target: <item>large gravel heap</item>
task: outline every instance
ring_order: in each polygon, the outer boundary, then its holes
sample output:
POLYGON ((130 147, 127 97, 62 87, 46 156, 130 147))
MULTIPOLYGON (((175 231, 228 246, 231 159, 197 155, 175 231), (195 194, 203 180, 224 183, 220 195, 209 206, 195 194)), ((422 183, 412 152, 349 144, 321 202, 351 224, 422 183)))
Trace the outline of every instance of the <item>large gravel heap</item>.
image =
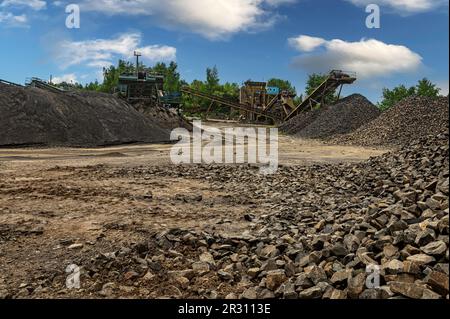
POLYGON ((300 114, 289 121, 281 125, 280 129, 285 133, 292 134, 305 138, 324 138, 341 134, 350 133, 379 116, 380 112, 372 103, 363 96, 358 94, 354 94, 343 99, 334 105, 326 106, 322 108, 300 114))
POLYGON ((35 88, 23 88, 0 84, 0 146, 38 145, 61 146, 78 146, 85 147, 138 142, 167 142, 170 138, 170 131, 160 126, 157 118, 150 119, 140 113, 127 103, 108 94, 90 92, 64 93, 55 93, 35 88))
POLYGON ((392 145, 402 145, 407 144, 412 140, 431 134, 436 134, 444 128, 449 127, 449 106, 448 97, 441 97, 436 99, 423 97, 410 97, 403 100, 390 109, 383 113, 375 120, 361 127, 354 132, 343 136, 338 136, 332 139, 333 143, 338 143, 373 146, 392 145))
POLYGON ((167 109, 163 107, 157 106, 150 106, 144 102, 133 104, 134 108, 143 114, 150 119, 157 119, 159 125, 163 128, 167 129, 172 130, 176 128, 185 128, 192 131, 192 124, 186 119, 181 115, 177 113, 177 110, 173 109, 167 109))
POLYGON ((172 229, 149 236, 147 241, 120 248, 112 254, 101 254, 89 260, 74 260, 78 265, 82 264, 86 272, 83 278, 87 292, 110 298, 121 295, 120 287, 131 283, 136 287, 153 287, 159 296, 199 298, 244 298, 341 299, 406 298, 429 299, 449 298, 449 136, 447 131, 437 136, 428 136, 413 142, 401 150, 358 164, 349 164, 282 167, 276 175, 262 176, 256 167, 203 166, 159 167, 120 169, 106 172, 110 176, 121 177, 152 178, 160 176, 209 180, 213 190, 230 192, 230 198, 246 198, 247 204, 267 207, 267 214, 256 216, 248 213, 239 220, 225 221, 224 223, 243 223, 249 227, 240 235, 228 235, 216 232, 213 227, 199 231, 184 229, 172 229), (366 285, 368 267, 378 267, 381 286, 373 288, 366 285))

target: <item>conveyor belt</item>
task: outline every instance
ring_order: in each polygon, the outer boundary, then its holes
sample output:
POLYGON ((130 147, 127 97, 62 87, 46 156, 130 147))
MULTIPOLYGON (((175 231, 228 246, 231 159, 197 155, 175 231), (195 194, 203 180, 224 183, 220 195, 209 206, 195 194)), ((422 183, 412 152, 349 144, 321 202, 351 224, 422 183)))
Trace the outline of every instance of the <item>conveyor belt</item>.
POLYGON ((0 79, 0 83, 1 83, 5 84, 19 87, 23 87, 22 85, 8 81, 0 79))
POLYGON ((279 114, 269 110, 264 110, 260 108, 256 108, 246 105, 235 102, 230 101, 221 97, 205 93, 192 89, 188 87, 184 87, 180 90, 184 93, 188 94, 209 100, 216 103, 231 107, 232 108, 241 110, 256 114, 262 116, 273 119, 277 122, 281 121, 279 114))
POLYGON ((297 115, 304 110, 311 108, 317 105, 322 103, 323 98, 329 94, 335 92, 339 86, 343 86, 345 84, 351 84, 356 81, 356 77, 347 74, 340 71, 332 71, 325 81, 318 87, 295 108, 285 119, 286 121, 297 115))

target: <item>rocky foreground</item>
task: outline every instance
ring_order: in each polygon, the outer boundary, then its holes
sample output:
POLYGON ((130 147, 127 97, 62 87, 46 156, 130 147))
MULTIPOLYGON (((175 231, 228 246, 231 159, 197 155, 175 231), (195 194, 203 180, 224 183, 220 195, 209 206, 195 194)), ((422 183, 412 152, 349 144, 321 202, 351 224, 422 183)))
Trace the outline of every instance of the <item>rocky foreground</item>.
MULTIPOLYGON (((107 230, 115 230, 121 236, 114 238, 103 232, 96 240, 82 244, 73 241, 61 242, 64 255, 52 257, 55 262, 43 260, 46 264, 22 276, 27 282, 12 282, 10 277, 0 277, 0 297, 15 297, 152 298, 298 298, 302 299, 321 298, 341 299, 390 298, 449 299, 449 136, 446 132, 436 136, 424 137, 398 151, 357 164, 299 166, 281 167, 276 175, 262 176, 257 167, 241 166, 173 166, 122 168, 99 166, 78 172, 72 167, 68 171, 96 180, 116 179, 118 184, 125 178, 136 183, 163 180, 168 177, 174 180, 207 182, 211 191, 228 195, 211 202, 194 191, 190 195, 174 198, 174 203, 197 203, 199 211, 186 212, 192 218, 205 218, 222 200, 249 208, 239 217, 222 218, 197 229, 189 227, 168 228, 162 231, 142 226, 139 222, 146 210, 133 212, 133 223, 110 223, 102 226, 107 230), (81 266, 81 289, 66 289, 66 266, 71 263, 81 266), (236 225, 244 230, 238 234, 224 231, 223 225, 236 225), (142 235, 139 240, 123 241, 131 230, 142 235), (374 269, 379 271, 379 287, 366 284, 377 284, 373 279, 374 269)), ((12 249, 11 240, 25 236, 0 229, 0 258, 3 240, 4 251, 12 249)), ((144 197, 149 202, 155 201, 150 193, 144 197)), ((168 207, 157 214, 170 214, 168 207)), ((48 253, 60 251, 50 247, 48 253)), ((44 242, 41 251, 46 254, 44 242)))
POLYGON ((184 166, 177 169, 156 167, 117 170, 105 173, 114 176, 168 176, 209 180, 213 189, 231 189, 236 194, 245 194, 249 202, 258 201, 267 209, 267 214, 258 216, 246 214, 242 221, 224 220, 223 223, 248 222, 247 230, 240 235, 228 236, 213 229, 194 231, 187 229, 171 229, 148 236, 148 240, 76 261, 83 266, 83 296, 99 297, 138 296, 185 298, 298 298, 302 299, 319 298, 343 299, 404 298, 431 299, 449 298, 449 155, 448 132, 435 137, 428 137, 413 143, 397 152, 354 165, 316 165, 309 167, 282 167, 277 175, 261 176, 257 168, 241 167, 208 167, 184 166), (380 287, 367 286, 367 277, 377 265, 380 272, 380 287))

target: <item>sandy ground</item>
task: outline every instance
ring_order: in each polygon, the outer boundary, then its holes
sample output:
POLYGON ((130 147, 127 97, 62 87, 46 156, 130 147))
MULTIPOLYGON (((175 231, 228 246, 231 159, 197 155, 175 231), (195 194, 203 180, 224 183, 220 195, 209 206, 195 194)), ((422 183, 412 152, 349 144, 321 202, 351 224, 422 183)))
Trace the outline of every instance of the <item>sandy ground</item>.
MULTIPOLYGON (((107 251, 123 244, 138 241, 149 232, 178 227, 197 229, 209 229, 213 226, 218 232, 239 233, 245 231, 245 224, 230 222, 246 213, 259 214, 264 212, 265 207, 247 201, 232 197, 225 187, 221 192, 210 190, 208 181, 190 180, 184 178, 139 176, 135 178, 111 176, 110 172, 133 167, 159 165, 171 165, 169 154, 172 145, 126 145, 97 149, 81 149, 59 148, 37 149, 0 149, 0 297, 2 291, 13 291, 14 296, 25 297, 35 297, 29 287, 54 272, 64 274, 64 268, 82 254, 87 257, 98 251, 107 251), (81 243, 84 248, 72 250, 67 247, 74 243, 81 243)), ((304 165, 320 162, 357 162, 386 152, 381 150, 344 146, 323 145, 319 142, 301 140, 286 136, 279 136, 279 159, 281 165, 304 165)), ((213 123, 217 127, 231 127, 229 123, 213 123)))
MULTIPOLYGON (((80 148, 16 148, 10 149, 0 148, 0 160, 7 168, 20 170, 28 166, 33 166, 34 170, 57 166, 82 166, 103 164, 107 165, 130 166, 170 164, 170 150, 173 145, 167 144, 149 144, 145 145, 130 145, 88 149, 80 148)), ((322 162, 334 163, 339 162, 356 162, 367 159, 372 156, 379 156, 388 150, 350 146, 326 145, 314 140, 305 140, 285 135, 279 135, 279 164, 284 165, 295 165, 322 162)), ((232 127, 237 124, 229 123, 223 123, 209 122, 204 125, 221 129, 232 127)))

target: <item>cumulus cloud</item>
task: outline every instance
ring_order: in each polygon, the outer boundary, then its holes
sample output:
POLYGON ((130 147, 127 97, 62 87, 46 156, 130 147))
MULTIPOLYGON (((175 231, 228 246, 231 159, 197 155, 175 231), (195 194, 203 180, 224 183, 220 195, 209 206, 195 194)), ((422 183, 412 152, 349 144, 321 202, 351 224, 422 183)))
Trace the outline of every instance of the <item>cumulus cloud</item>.
POLYGON ((71 83, 73 84, 78 83, 78 81, 77 76, 73 73, 69 73, 71 74, 66 74, 56 77, 55 76, 52 80, 52 83, 57 84, 63 83, 63 82, 67 83, 71 83))
POLYGON ((359 6, 366 6, 370 4, 376 4, 390 8, 401 13, 407 13, 405 14, 424 12, 429 11, 446 4, 448 5, 448 0, 345 0, 359 6))
POLYGON ((27 22, 28 20, 26 15, 25 14, 21 15, 14 15, 13 13, 7 12, 1 12, 0 10, 0 25, 3 25, 9 27, 25 27, 27 26, 27 22))
POLYGON ((289 43, 300 52, 307 52, 293 59, 293 66, 307 70, 309 72, 325 72, 331 69, 339 69, 356 72, 360 78, 369 78, 390 75, 394 73, 403 73, 412 72, 418 69, 422 63, 422 57, 405 46, 384 43, 375 39, 365 39, 355 42, 349 42, 339 39, 327 40, 319 38, 313 38, 314 46, 303 36, 289 39, 289 43))
POLYGON ((272 6, 280 6, 280 5, 296 3, 298 1, 296 0, 266 0, 267 4, 271 5, 272 6))
POLYGON ((4 0, 0 3, 0 7, 26 7, 38 11, 46 8, 46 1, 38 0, 4 0))
POLYGON ((310 52, 314 50, 322 45, 326 43, 326 40, 321 38, 302 35, 300 36, 295 38, 292 38, 288 39, 289 44, 300 51, 305 52, 310 52))
POLYGON ((159 25, 166 28, 193 32, 201 35, 209 39, 221 39, 237 32, 267 29, 275 23, 279 17, 273 8, 284 4, 296 2, 297 0, 183 0, 165 0, 162 4, 161 0, 82 0, 81 5, 82 11, 94 11, 110 15, 137 15, 146 16, 159 25))
POLYGON ((449 94, 449 80, 442 80, 444 81, 439 81, 437 84, 437 86, 441 89, 440 94, 445 96, 449 94))
POLYGON ((91 67, 106 67, 115 63, 118 58, 131 58, 136 50, 141 51, 143 60, 149 62, 176 60, 176 48, 163 45, 157 45, 141 46, 142 39, 140 33, 127 33, 119 36, 113 39, 101 39, 82 41, 63 41, 57 44, 55 49, 56 55, 56 59, 61 63, 61 68, 65 69, 71 66, 78 65, 83 65, 91 67))

